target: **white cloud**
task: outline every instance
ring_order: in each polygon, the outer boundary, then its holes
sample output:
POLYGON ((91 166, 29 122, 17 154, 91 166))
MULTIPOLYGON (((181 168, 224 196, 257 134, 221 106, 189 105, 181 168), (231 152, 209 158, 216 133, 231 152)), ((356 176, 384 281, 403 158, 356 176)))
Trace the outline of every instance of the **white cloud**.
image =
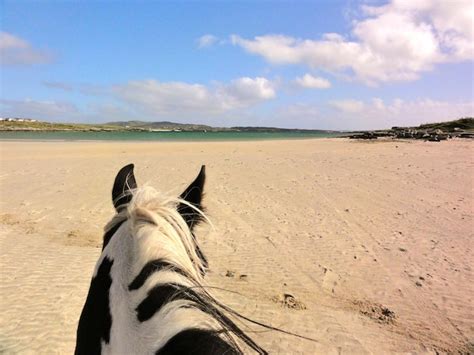
POLYGON ((217 114, 237 109, 248 107, 276 97, 275 85, 267 79, 262 77, 252 78, 244 77, 232 81, 227 84, 217 83, 210 87, 200 84, 192 84, 181 82, 161 82, 154 80, 133 81, 123 85, 117 85, 112 88, 112 94, 118 99, 132 106, 137 110, 155 116, 159 115, 200 114, 217 114))
POLYGON ((11 117, 19 117, 34 118, 48 120, 59 120, 70 121, 78 118, 80 113, 76 106, 68 102, 54 101, 41 101, 29 99, 19 100, 12 100, 0 99, 0 111, 2 116, 11 117))
POLYGON ((272 99, 276 97, 275 84, 263 77, 257 77, 253 79, 248 77, 244 77, 232 81, 229 85, 222 86, 218 91, 223 97, 226 97, 229 102, 234 102, 234 106, 247 106, 266 100, 272 99))
POLYGON ((343 112, 350 113, 356 113, 362 111, 364 108, 364 102, 362 101, 350 99, 345 99, 347 100, 334 100, 329 102, 329 105, 338 110, 343 112))
POLYGON ((0 63, 3 65, 22 65, 45 64, 52 62, 53 56, 49 52, 33 48, 30 43, 25 40, 6 32, 0 32, 0 63))
POLYGON ((394 0, 387 5, 381 6, 363 6, 364 18, 352 22, 351 41, 336 33, 325 33, 321 39, 300 39, 282 35, 270 35, 258 36, 253 39, 245 39, 235 35, 231 35, 231 43, 240 46, 249 52, 264 57, 267 61, 277 64, 303 64, 315 69, 321 69, 348 76, 372 85, 382 82, 414 80, 423 72, 430 70, 438 63, 474 60, 474 47, 473 22, 474 4, 469 0, 458 0, 454 3, 447 1, 423 1, 394 0))
POLYGON ((209 47, 215 44, 218 40, 219 39, 215 36, 211 34, 207 34, 200 37, 196 40, 197 44, 200 49, 209 47))
POLYGON ((295 84, 303 88, 318 89, 324 89, 329 88, 331 87, 331 83, 326 79, 319 77, 315 77, 310 74, 306 74, 302 77, 297 77, 295 80, 295 84))

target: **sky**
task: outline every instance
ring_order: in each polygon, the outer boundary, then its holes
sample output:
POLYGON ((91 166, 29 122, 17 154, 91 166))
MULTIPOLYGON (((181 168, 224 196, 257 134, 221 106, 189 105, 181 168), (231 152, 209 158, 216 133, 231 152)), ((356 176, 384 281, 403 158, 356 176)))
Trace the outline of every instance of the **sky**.
POLYGON ((132 120, 209 124, 215 126, 264 126, 323 129, 371 129, 402 126, 474 116, 473 76, 474 44, 474 3, 470 0, 304 1, 59 1, 0 0, 0 117, 26 117, 49 121, 97 123, 132 120))

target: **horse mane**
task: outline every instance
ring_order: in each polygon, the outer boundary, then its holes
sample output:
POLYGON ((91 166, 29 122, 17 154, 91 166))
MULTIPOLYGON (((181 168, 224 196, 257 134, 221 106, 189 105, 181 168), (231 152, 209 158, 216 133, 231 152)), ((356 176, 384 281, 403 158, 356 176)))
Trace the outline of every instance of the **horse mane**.
POLYGON ((190 203, 178 197, 171 197, 165 194, 159 192, 152 187, 144 186, 132 190, 133 197, 126 207, 118 213, 106 227, 106 230, 110 229, 115 224, 117 220, 130 219, 132 228, 131 233, 136 236, 143 232, 143 229, 153 225, 154 231, 170 243, 166 243, 172 250, 174 258, 173 261, 186 270, 191 276, 197 280, 202 281, 202 276, 199 270, 203 270, 205 266, 196 251, 195 247, 198 243, 194 235, 179 212, 178 207, 184 205, 193 210, 200 215, 202 219, 209 221, 203 212, 190 203))
POLYGON ((140 238, 140 234, 146 234, 148 228, 152 227, 154 232, 161 238, 170 253, 170 257, 166 259, 167 263, 174 265, 183 273, 192 286, 172 284, 176 289, 175 295, 186 299, 194 303, 196 308, 213 317, 223 329, 215 332, 221 334, 239 351, 243 353, 238 343, 243 343, 247 345, 258 353, 266 354, 266 351, 259 346, 242 330, 234 322, 231 317, 245 318, 229 307, 218 301, 209 291, 212 287, 205 285, 202 271, 206 267, 196 251, 197 240, 179 211, 179 207, 186 206, 198 214, 199 219, 207 221, 212 225, 203 212, 192 204, 181 198, 171 197, 148 186, 144 186, 131 190, 132 197, 129 203, 120 207, 112 219, 104 228, 106 234, 125 221, 129 219, 131 228, 130 232, 134 238, 140 238))

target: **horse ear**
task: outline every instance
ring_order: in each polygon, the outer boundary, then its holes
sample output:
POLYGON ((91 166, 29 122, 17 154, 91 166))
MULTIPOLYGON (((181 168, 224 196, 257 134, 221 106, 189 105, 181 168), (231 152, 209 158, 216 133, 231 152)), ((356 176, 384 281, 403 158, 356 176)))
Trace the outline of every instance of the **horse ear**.
MULTIPOLYGON (((180 196, 180 198, 191 204, 199 210, 203 210, 202 201, 204 184, 205 182, 205 167, 203 164, 198 175, 194 181, 190 184, 180 196)), ((202 215, 194 209, 186 204, 180 203, 178 206, 178 211, 186 222, 191 230, 196 224, 202 220, 202 215)))
POLYGON ((134 164, 130 164, 123 167, 118 173, 115 179, 112 191, 112 198, 115 209, 118 210, 119 206, 127 205, 132 199, 132 194, 131 190, 136 189, 137 186, 133 170, 134 168, 134 164))

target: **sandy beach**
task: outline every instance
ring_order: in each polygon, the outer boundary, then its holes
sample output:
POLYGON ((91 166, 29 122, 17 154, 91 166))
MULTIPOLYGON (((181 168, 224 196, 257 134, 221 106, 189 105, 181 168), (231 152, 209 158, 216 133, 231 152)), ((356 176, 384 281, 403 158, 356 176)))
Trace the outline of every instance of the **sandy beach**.
POLYGON ((208 284, 238 293, 215 290, 219 299, 251 318, 315 340, 311 341, 252 326, 255 339, 273 354, 453 353, 474 351, 474 235, 474 145, 472 141, 456 140, 438 143, 415 141, 391 141, 361 142, 342 139, 315 139, 287 141, 170 143, 70 142, 0 142, 0 273, 0 353, 71 354, 74 348, 77 323, 100 250, 103 227, 114 214, 110 193, 116 172, 127 163, 134 163, 137 181, 177 195, 194 179, 202 163, 208 166, 205 205, 213 226, 201 225, 197 233, 210 263, 208 284))

